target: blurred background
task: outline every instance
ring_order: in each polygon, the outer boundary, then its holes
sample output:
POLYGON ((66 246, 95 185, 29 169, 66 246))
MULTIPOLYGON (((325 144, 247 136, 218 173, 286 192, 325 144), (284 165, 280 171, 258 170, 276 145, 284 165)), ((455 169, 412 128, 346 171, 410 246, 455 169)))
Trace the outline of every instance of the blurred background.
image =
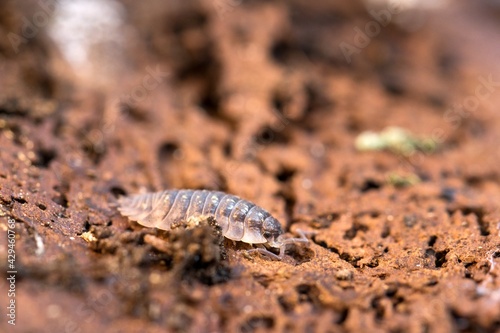
MULTIPOLYGON (((496 0, 467 1, 431 0, 281 1, 237 0, 162 1, 100 0, 0 0, 0 228, 7 234, 10 219, 15 219, 17 326, 0 321, 1 332, 162 332, 166 331, 227 332, 352 332, 363 331, 448 332, 492 332, 500 329, 500 247, 499 172, 500 112, 500 2, 496 0), (210 228, 170 235, 132 225, 115 210, 116 198, 123 195, 171 188, 218 189, 255 202, 277 216, 287 233, 299 228, 312 233, 310 245, 291 247, 282 263, 246 255, 249 244, 233 244, 211 235, 210 228)), ((0 267, 7 273, 7 237, 0 237, 0 267)), ((7 307, 9 286, 4 278, 0 288, 2 310, 7 307)))

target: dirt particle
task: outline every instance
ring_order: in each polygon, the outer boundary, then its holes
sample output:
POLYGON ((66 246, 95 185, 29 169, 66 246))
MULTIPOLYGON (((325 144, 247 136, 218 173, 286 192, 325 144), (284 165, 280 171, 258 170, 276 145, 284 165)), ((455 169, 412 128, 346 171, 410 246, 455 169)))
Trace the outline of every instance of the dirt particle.
POLYGON ((177 273, 183 281, 196 280, 205 284, 210 285, 216 284, 228 281, 231 277, 231 272, 230 267, 225 259, 227 257, 224 245, 224 238, 214 220, 207 221, 191 229, 178 229, 170 233, 169 242, 174 250, 173 253, 173 264, 177 273))
POLYGON ((447 187, 446 187, 441 190, 440 197, 448 202, 454 202, 457 194, 457 190, 453 188, 447 187))
POLYGON ((363 193, 370 191, 377 190, 381 188, 382 184, 375 180, 369 179, 362 184, 360 191, 363 193))
POLYGON ((332 223, 340 218, 340 213, 332 212, 333 213, 328 213, 320 215, 314 218, 312 222, 312 226, 317 229, 324 229, 329 227, 332 223))
POLYGON ((418 222, 418 217, 414 214, 405 214, 403 218, 403 222, 406 227, 411 228, 417 224, 418 222))
POLYGON ((436 235, 433 235, 429 237, 428 244, 429 247, 433 247, 436 242, 438 238, 436 235))
POLYGON ((41 168, 48 168, 51 162, 56 158, 57 154, 55 150, 53 149, 43 149, 41 148, 36 151, 36 155, 37 157, 34 163, 32 164, 34 165, 41 168))
POLYGON ((365 232, 369 229, 368 228, 366 225, 359 223, 356 222, 352 224, 351 228, 347 230, 344 234, 343 238, 349 240, 351 240, 355 238, 358 232, 365 232))
POLYGON ((20 197, 12 197, 13 200, 21 204, 26 204, 27 202, 24 198, 20 197))
POLYGON ((446 258, 447 253, 451 250, 447 249, 445 250, 439 251, 435 253, 435 267, 437 268, 441 268, 446 262, 447 261, 446 258))
POLYGON ((83 232, 80 237, 85 240, 85 241, 89 243, 94 242, 96 242, 98 239, 90 232, 83 232))
POLYGON ((110 192, 112 193, 115 198, 119 198, 118 197, 127 195, 127 192, 122 188, 118 186, 114 186, 110 188, 110 192))
POLYGON ((258 315, 260 316, 253 316, 248 319, 241 327, 241 332, 245 333, 249 333, 258 331, 266 329, 272 329, 274 326, 274 318, 270 316, 264 316, 258 315))
POLYGON ((171 142, 167 142, 163 144, 160 147, 158 154, 160 161, 166 161, 170 160, 180 153, 179 148, 179 146, 175 143, 171 142))
POLYGON ((341 270, 340 270, 335 273, 335 277, 337 280, 344 281, 351 281, 354 275, 352 271, 352 270, 347 269, 343 269, 341 270))

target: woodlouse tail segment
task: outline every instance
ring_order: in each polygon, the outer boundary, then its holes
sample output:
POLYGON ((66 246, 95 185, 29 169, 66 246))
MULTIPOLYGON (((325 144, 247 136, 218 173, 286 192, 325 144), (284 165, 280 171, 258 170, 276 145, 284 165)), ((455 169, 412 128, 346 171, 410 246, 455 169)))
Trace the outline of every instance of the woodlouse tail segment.
POLYGON ((131 219, 135 221, 141 220, 144 216, 149 214, 152 200, 152 196, 137 195, 135 196, 126 196, 128 197, 123 196, 117 199, 119 205, 118 209, 122 215, 126 216, 131 219), (150 208, 145 210, 145 207, 150 208))
POLYGON ((132 212, 133 207, 131 207, 131 201, 129 197, 122 196, 117 199, 117 208, 120 212, 121 213, 126 216, 130 215, 131 210, 132 212))

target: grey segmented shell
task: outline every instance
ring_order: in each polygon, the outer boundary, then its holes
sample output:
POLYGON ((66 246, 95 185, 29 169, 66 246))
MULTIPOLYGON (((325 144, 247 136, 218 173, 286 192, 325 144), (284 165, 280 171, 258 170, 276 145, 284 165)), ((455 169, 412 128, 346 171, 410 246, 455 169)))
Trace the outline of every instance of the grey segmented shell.
POLYGON ((282 244, 275 241, 284 233, 279 222, 274 218, 266 210, 236 196, 217 191, 199 190, 167 190, 162 192, 148 193, 128 196, 119 198, 119 212, 130 219, 146 227, 154 227, 165 230, 169 230, 174 226, 194 218, 213 217, 221 228, 223 236, 233 240, 253 244, 260 244, 267 243, 274 247, 278 247, 282 244))

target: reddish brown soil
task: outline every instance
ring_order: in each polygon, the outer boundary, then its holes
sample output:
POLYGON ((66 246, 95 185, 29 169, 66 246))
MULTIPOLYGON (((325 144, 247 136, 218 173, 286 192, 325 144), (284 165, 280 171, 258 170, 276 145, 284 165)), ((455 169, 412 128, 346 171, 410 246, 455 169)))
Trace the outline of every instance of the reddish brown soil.
POLYGON ((7 324, 7 279, 0 281, 1 332, 263 332, 500 332, 500 150, 500 86, 493 87, 474 112, 461 113, 452 107, 465 102, 489 75, 499 83, 498 46, 498 12, 486 7, 458 4, 427 16, 427 22, 410 33, 390 23, 348 65, 338 46, 342 42, 353 43, 354 27, 363 27, 372 20, 360 2, 337 6, 326 1, 227 1, 173 2, 124 0, 127 24, 116 58, 96 60, 93 71, 81 70, 74 73, 43 29, 15 53, 7 37, 9 32, 21 33, 23 18, 36 12, 36 2, 0 3, 0 232, 0 269, 8 277, 7 232, 9 219, 15 219, 16 245, 16 327, 7 324), (291 246, 283 262, 246 254, 247 244, 228 242, 211 226, 168 233, 133 225, 115 210, 118 195, 169 188, 202 188, 226 191, 253 201, 272 212, 289 232, 299 228, 313 232, 309 246, 291 246), (440 133, 439 150, 404 156, 391 152, 357 152, 353 143, 358 134, 367 130, 379 131, 388 126, 400 126, 423 138, 440 133), (140 99, 125 98, 141 87, 150 70, 168 73, 140 99), (422 182, 402 188, 386 181, 390 175, 418 176, 422 182), (474 36, 492 36, 484 42, 474 36))

